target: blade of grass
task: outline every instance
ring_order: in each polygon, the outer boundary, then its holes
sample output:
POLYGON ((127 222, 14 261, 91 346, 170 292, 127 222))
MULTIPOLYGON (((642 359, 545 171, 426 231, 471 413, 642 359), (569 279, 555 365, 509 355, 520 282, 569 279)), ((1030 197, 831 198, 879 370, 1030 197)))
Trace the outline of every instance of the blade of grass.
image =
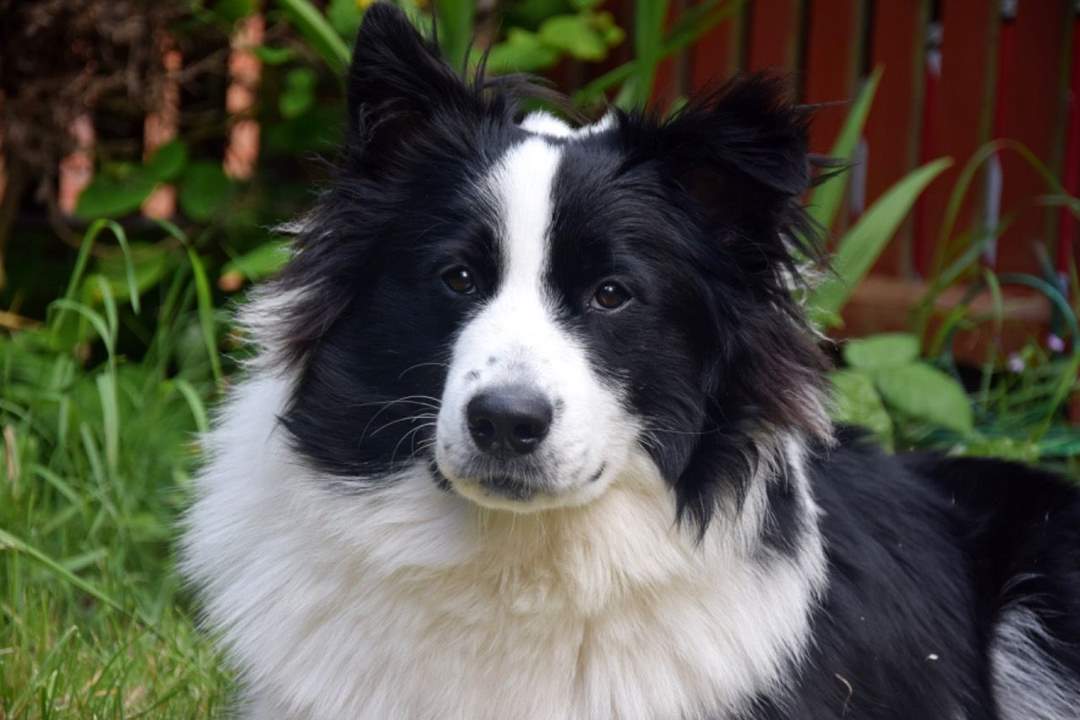
POLYGON ((464 69, 467 56, 473 39, 475 8, 475 3, 471 0, 440 0, 435 5, 438 21, 437 31, 440 48, 448 63, 457 70, 464 69))
POLYGON ((812 293, 809 305, 813 312, 824 317, 837 317, 841 308, 890 240, 922 191, 953 162, 947 158, 940 158, 917 169, 895 184, 869 209, 860 218, 841 240, 833 261, 834 272, 812 293))
POLYGON ((336 74, 344 75, 349 63, 349 48, 317 7, 308 0, 277 0, 277 4, 294 26, 336 74))
MULTIPOLYGON (((873 72, 860 90, 846 117, 844 125, 831 150, 830 155, 833 159, 850 162, 853 157, 867 119, 884 70, 879 66, 873 72)), ((847 173, 840 173, 817 186, 811 195, 808 207, 808 213, 819 225, 827 230, 832 227, 841 204, 847 183, 847 173)))

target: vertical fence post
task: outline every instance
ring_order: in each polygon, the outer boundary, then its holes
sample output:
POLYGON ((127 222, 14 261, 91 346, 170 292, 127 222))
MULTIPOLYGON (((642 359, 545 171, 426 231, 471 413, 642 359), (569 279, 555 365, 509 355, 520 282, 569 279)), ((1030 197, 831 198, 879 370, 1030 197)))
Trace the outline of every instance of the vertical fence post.
POLYGON ((75 149, 61 160, 59 166, 58 195, 58 205, 61 211, 68 215, 74 214, 80 194, 89 184, 93 175, 93 157, 95 141, 95 133, 92 116, 88 111, 76 117, 70 126, 69 131, 75 143, 75 149))
POLYGON ((261 75, 261 62, 253 50, 263 42, 265 22, 262 15, 254 14, 241 21, 232 37, 229 64, 230 83, 226 95, 226 107, 231 123, 223 164, 224 172, 233 180, 249 180, 255 171, 259 151, 260 129, 257 120, 252 116, 261 75))
MULTIPOLYGON (((149 158, 160 147, 174 140, 177 136, 179 128, 180 97, 179 74, 182 64, 182 56, 173 39, 168 35, 163 35, 159 43, 159 49, 165 74, 161 77, 158 87, 154 88, 152 97, 156 104, 155 109, 147 113, 144 123, 144 157, 149 158)), ((142 214, 148 218, 163 219, 171 217, 176 213, 176 188, 172 185, 159 185, 142 203, 142 214)))

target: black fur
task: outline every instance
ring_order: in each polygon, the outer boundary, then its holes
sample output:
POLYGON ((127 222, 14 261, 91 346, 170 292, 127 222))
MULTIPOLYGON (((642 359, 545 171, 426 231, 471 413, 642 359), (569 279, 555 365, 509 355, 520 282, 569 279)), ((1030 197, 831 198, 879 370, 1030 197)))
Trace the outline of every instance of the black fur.
MULTIPOLYGON (((762 439, 793 434, 810 440, 808 472, 828 559, 828 586, 815 613, 808 657, 791 671, 790 692, 761 695, 749 718, 997 719, 989 647, 1003 609, 1020 605, 1035 613, 1052 640, 1041 647, 1067 674, 1064 681, 1080 694, 1080 510, 1075 491, 1058 479, 1018 465, 930 456, 889 457, 846 430, 832 444, 813 401, 823 389, 825 360, 790 289, 799 283, 799 263, 819 257, 815 233, 799 203, 814 174, 807 153, 807 112, 785 102, 776 80, 754 77, 735 81, 665 121, 647 114, 617 114, 612 129, 559 141, 564 153, 555 185, 548 288, 559 301, 559 323, 587 347, 598 376, 617 387, 647 430, 643 444, 675 491, 679 517, 704 532, 720 509, 737 513, 765 451, 762 439), (596 281, 613 277, 628 286, 636 301, 602 318, 585 310, 596 281)), ((518 101, 535 90, 521 80, 458 79, 392 6, 377 4, 367 11, 349 78, 349 127, 338 180, 322 196, 297 240, 298 254, 271 291, 298 293, 283 320, 281 363, 299 371, 299 381, 283 421, 300 453, 315 466, 357 487, 379 482, 400 462, 433 458, 431 421, 446 378, 448 355, 458 331, 501 282, 497 217, 476 184, 507 149, 527 135, 516 122, 518 101), (442 271, 464 258, 478 275, 475 295, 455 296, 438 279, 442 271)), ((794 556, 813 533, 811 510, 786 476, 770 486, 761 562, 794 556)))

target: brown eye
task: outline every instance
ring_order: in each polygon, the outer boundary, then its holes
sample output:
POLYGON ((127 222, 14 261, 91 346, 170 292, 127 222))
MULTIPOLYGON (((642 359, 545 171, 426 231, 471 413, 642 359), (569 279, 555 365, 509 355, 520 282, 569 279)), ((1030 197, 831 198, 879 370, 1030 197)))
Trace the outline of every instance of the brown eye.
POLYGON ((444 282, 453 292, 461 294, 470 294, 474 292, 476 287, 472 272, 467 268, 463 266, 455 266, 443 273, 442 278, 444 282))
POLYGON ((593 299, 594 304, 598 307, 605 310, 614 310, 625 304, 631 297, 628 291, 621 285, 613 281, 605 281, 599 285, 594 294, 593 299))

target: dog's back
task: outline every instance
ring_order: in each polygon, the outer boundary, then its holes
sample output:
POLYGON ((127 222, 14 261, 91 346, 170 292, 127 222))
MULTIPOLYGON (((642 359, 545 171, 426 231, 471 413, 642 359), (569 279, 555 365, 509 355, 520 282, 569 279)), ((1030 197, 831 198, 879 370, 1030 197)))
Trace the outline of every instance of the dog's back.
POLYGON ((829 566, 829 587, 813 619, 814 644, 798 680, 799 689, 788 697, 762 701, 759 709, 763 718, 844 717, 873 718, 937 717, 970 720, 1064 720, 1080 716, 1080 494, 1060 477, 1016 463, 925 454, 886 456, 853 431, 840 431, 838 445, 813 462, 815 496, 822 509, 822 530, 829 566))

